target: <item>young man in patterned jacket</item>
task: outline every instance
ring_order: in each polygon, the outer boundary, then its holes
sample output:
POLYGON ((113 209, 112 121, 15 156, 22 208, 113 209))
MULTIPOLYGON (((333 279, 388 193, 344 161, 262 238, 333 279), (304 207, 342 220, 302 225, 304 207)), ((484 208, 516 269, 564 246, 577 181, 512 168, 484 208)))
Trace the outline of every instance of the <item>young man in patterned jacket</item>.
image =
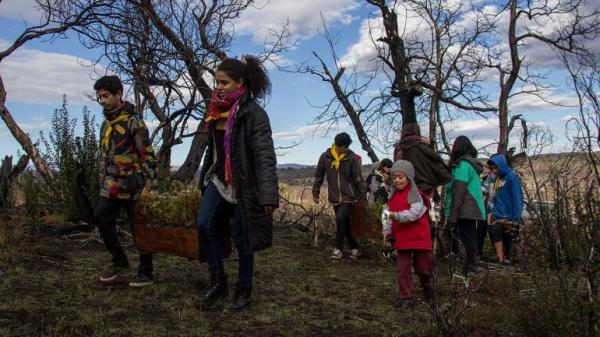
MULTIPOLYGON (((130 103, 123 100, 123 87, 119 78, 115 76, 105 76, 97 80, 94 86, 98 102, 102 106, 105 119, 101 129, 100 196, 94 214, 94 219, 105 244, 112 257, 111 264, 101 276, 99 281, 106 282, 113 282, 119 274, 128 269, 129 265, 128 259, 119 242, 116 226, 116 220, 121 208, 125 208, 129 223, 133 231, 134 206, 144 187, 146 179, 154 179, 156 174, 156 158, 150 142, 148 130, 141 116, 135 112, 135 107, 130 103)), ((140 252, 140 260, 137 276, 128 284, 132 287, 141 287, 153 285, 153 271, 152 254, 140 252)))

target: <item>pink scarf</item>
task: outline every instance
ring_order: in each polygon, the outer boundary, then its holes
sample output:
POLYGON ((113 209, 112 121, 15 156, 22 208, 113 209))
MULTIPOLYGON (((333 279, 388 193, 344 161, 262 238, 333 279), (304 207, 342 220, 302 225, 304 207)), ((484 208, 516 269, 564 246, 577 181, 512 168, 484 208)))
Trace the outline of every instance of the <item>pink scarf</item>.
POLYGON ((231 169, 231 152, 232 134, 235 116, 235 115, 238 110, 240 101, 247 89, 242 84, 239 88, 223 97, 219 96, 216 91, 213 91, 208 108, 206 122, 211 122, 221 118, 221 113, 229 111, 227 116, 225 137, 224 141, 225 163, 225 184, 229 186, 232 182, 231 169))

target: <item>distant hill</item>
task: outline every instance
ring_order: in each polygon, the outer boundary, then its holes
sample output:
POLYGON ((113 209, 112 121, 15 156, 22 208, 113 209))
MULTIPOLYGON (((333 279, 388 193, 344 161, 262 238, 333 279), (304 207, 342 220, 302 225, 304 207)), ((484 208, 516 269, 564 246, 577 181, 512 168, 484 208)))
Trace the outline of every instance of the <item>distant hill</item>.
POLYGON ((292 163, 286 163, 284 164, 277 164, 277 169, 301 169, 310 167, 314 167, 316 166, 300 164, 292 163))

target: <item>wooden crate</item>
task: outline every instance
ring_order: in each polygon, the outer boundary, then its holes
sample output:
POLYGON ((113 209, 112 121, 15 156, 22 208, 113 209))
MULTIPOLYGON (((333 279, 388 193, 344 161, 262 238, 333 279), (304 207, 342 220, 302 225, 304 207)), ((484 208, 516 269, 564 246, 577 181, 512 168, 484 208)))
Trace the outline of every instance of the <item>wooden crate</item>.
MULTIPOLYGON (((154 253, 162 253, 184 257, 202 262, 206 261, 201 248, 198 238, 198 233, 196 228, 174 227, 162 227, 149 225, 149 219, 139 207, 136 207, 135 213, 134 232, 133 236, 136 248, 142 251, 154 253)), ((222 255, 225 259, 230 256, 232 248, 229 231, 229 224, 223 224, 219 227, 224 229, 220 234, 222 251, 222 255)))
POLYGON ((372 218, 369 213, 368 203, 366 199, 359 199, 354 205, 352 209, 351 226, 352 236, 356 239, 365 239, 376 238, 381 235, 378 230, 377 220, 372 218))

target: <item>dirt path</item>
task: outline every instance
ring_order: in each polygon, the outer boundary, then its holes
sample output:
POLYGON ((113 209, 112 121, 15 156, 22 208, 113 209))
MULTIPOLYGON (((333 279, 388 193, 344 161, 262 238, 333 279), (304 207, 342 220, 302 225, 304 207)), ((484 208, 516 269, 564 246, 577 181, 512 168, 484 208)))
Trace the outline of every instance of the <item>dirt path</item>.
MULTIPOLYGON (((374 250, 358 261, 346 260, 331 263, 327 243, 317 248, 310 246, 311 238, 302 233, 286 229, 280 229, 275 232, 275 247, 257 255, 254 297, 254 307, 242 313, 201 312, 193 307, 193 299, 208 282, 206 266, 182 258, 160 255, 155 258, 156 282, 154 286, 136 290, 127 288, 126 278, 134 276, 137 259, 134 249, 128 250, 132 267, 121 282, 108 286, 97 281, 99 274, 108 263, 109 257, 100 243, 92 241, 82 246, 78 242, 66 240, 44 229, 29 233, 16 244, 0 246, 0 336, 262 336, 427 336, 433 334, 434 327, 424 303, 417 304, 414 308, 401 310, 393 307, 396 294, 394 266, 381 260, 374 250)), ((228 260, 226 264, 230 285, 236 281, 236 261, 228 260)), ((421 291, 417 287, 416 296, 421 297, 421 291)))

